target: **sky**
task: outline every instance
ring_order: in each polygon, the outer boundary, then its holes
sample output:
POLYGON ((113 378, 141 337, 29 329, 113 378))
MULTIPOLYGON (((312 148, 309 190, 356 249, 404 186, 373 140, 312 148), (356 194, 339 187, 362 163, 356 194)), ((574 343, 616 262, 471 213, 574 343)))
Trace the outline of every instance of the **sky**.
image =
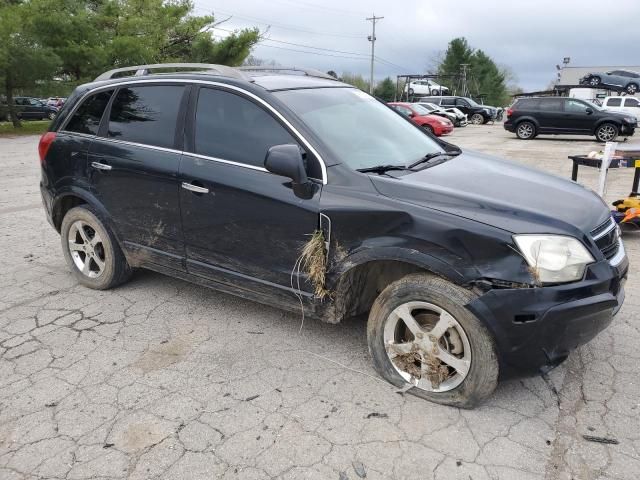
POLYGON ((610 7, 598 0, 404 0, 400 1, 366 0, 195 0, 195 13, 201 15, 214 13, 217 21, 228 19, 213 31, 219 38, 238 28, 258 27, 264 36, 252 52, 253 56, 285 66, 313 68, 324 71, 333 70, 340 74, 347 72, 369 76, 371 43, 366 39, 371 33, 371 22, 364 19, 374 15, 385 17, 376 23, 376 44, 375 79, 379 80, 387 76, 425 73, 433 69, 452 38, 465 36, 472 47, 484 50, 499 65, 508 67, 514 74, 514 82, 526 91, 545 89, 556 76, 556 65, 561 64, 564 57, 571 57, 570 65, 581 66, 617 65, 622 66, 640 65, 640 29, 640 0, 616 0, 610 7))

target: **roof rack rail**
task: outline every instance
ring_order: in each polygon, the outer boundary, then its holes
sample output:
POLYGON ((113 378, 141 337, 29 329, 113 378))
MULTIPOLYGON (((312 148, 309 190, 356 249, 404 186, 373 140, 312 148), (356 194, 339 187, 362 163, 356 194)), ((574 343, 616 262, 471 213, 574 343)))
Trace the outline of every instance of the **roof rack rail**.
POLYGON ((330 75, 315 69, 311 69, 291 67, 279 67, 257 66, 242 66, 236 68, 242 71, 265 72, 301 72, 307 76, 327 79, 334 80, 338 80, 330 75))
POLYGON ((235 68, 223 65, 198 63, 164 63, 160 64, 154 64, 125 67, 110 70, 99 75, 94 81, 98 81, 111 79, 119 73, 134 72, 134 76, 142 76, 151 74, 151 70, 176 68, 177 69, 182 69, 203 70, 214 73, 219 75, 238 79, 247 80, 247 76, 235 68))

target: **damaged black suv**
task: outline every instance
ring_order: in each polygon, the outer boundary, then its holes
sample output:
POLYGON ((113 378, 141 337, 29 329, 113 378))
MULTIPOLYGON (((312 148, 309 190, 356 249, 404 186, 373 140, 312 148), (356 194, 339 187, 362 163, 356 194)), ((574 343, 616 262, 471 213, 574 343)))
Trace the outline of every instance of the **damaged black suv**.
POLYGON ((628 262, 618 229, 602 199, 577 184, 508 162, 462 150, 435 138, 372 97, 319 72, 275 69, 238 69, 212 65, 168 64, 117 69, 76 90, 38 145, 42 167, 41 192, 48 219, 61 236, 65 259, 81 284, 105 290, 127 281, 134 268, 142 267, 292 311, 300 312, 330 323, 368 312, 368 343, 376 370, 392 384, 435 402, 470 408, 493 392, 500 376, 552 367, 607 326, 622 305, 628 262), (152 74, 157 67, 175 72, 152 74))

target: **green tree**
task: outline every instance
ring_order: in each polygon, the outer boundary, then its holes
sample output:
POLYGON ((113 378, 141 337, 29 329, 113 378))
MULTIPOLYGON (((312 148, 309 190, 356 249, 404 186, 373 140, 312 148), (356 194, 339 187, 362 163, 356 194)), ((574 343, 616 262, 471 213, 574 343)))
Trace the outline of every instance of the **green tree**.
POLYGON ((59 59, 51 49, 45 47, 36 41, 34 33, 33 14, 30 3, 4 2, 0 4, 0 83, 7 102, 7 112, 16 128, 21 126, 14 104, 14 96, 16 91, 35 86, 37 82, 50 79, 59 64, 59 59))
POLYGON ((366 92, 370 91, 369 90, 369 81, 365 80, 363 76, 358 74, 352 74, 348 72, 344 72, 341 77, 340 80, 344 82, 354 86, 366 92))
MULTIPOLYGON (((483 51, 473 49, 465 38, 459 37, 449 42, 448 47, 438 66, 438 74, 448 76, 457 76, 461 74, 463 64, 469 65, 467 72, 469 88, 473 96, 480 96, 486 104, 501 106, 507 104, 509 100, 507 85, 507 79, 511 77, 508 70, 499 68, 493 60, 483 51)), ((442 80, 442 83, 454 91, 458 86, 459 82, 454 78, 442 80)))
POLYGON ((388 77, 383 80, 377 84, 374 90, 374 95, 387 102, 393 101, 396 91, 396 85, 390 77, 388 77))

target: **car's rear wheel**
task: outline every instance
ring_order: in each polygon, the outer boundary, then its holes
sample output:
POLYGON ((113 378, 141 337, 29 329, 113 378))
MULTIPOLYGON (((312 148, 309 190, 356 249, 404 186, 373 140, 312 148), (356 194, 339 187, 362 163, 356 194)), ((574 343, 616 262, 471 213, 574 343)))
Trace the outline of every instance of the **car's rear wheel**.
POLYGON ((638 85, 634 83, 629 83, 631 84, 627 85, 626 90, 627 94, 632 95, 636 94, 638 90, 638 85))
POLYGON ((531 122, 527 121, 523 121, 518 124, 516 130, 516 134, 519 139, 526 140, 533 139, 536 135, 536 129, 535 125, 531 122))
POLYGON ((50 112, 47 114, 47 118, 50 120, 54 120, 56 117, 56 113, 52 112, 50 112))
POLYGON ((105 226, 93 209, 87 205, 71 208, 64 216, 61 227, 61 239, 64 256, 67 263, 80 283, 90 288, 101 290, 112 288, 126 281, 130 276, 131 270, 114 236, 105 226))
POLYGON ((423 127, 426 131, 435 136, 435 132, 432 126, 428 124, 424 124, 423 127))
POLYGON ((479 114, 480 113, 476 113, 471 116, 471 120, 470 120, 473 125, 481 125, 484 123, 484 119, 483 115, 479 114))
POLYGON ((594 86, 595 86, 599 85, 601 81, 600 77, 596 76, 592 76, 589 80, 589 85, 594 86))
POLYGON ((464 306, 475 298, 471 292, 435 276, 424 274, 412 274, 389 285, 375 301, 368 320, 368 342, 374 365, 378 373, 389 382, 417 396, 438 403, 467 408, 475 406, 493 392, 498 382, 499 367, 495 344, 491 335, 478 318, 464 306))
POLYGON ((608 142, 613 141, 617 137, 619 132, 618 128, 615 124, 609 123, 602 123, 596 130, 595 135, 598 141, 603 142, 608 142))

